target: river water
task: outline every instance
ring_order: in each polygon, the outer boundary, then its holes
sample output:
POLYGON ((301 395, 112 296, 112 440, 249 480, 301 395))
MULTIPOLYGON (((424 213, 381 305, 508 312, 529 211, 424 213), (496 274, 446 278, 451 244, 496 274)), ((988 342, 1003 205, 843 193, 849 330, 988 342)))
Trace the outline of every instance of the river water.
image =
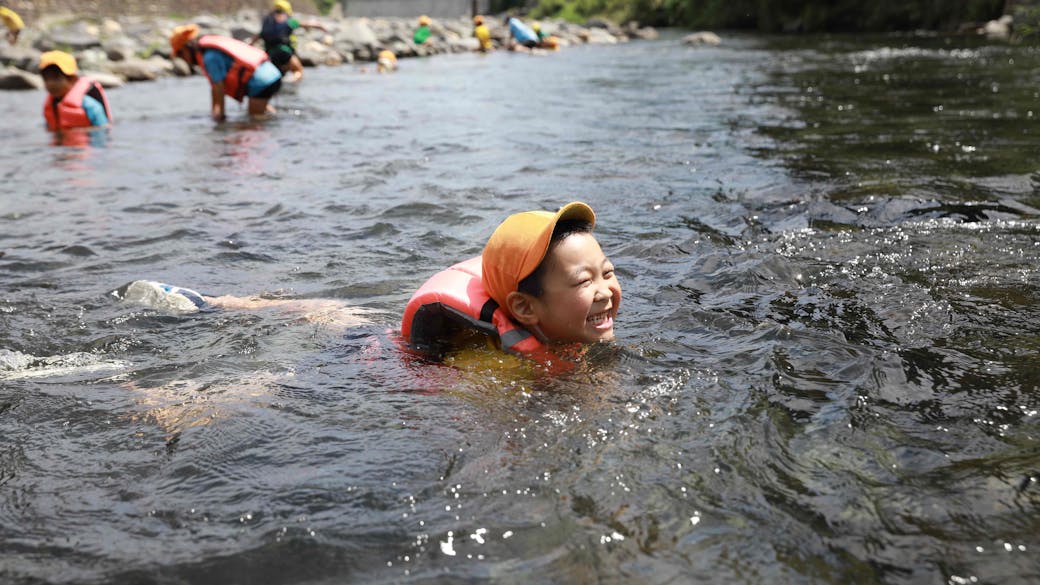
POLYGON ((545 58, 500 53, 406 60, 393 76, 350 67, 309 69, 302 85, 277 97, 278 119, 254 125, 234 106, 225 126, 210 122, 205 79, 167 79, 110 91, 117 124, 89 146, 54 145, 41 127, 40 93, 6 93, 0 232, 0 579, 4 583, 770 583, 1025 583, 1040 580, 1040 277, 1039 51, 944 37, 732 37, 717 48, 686 48, 674 37, 610 47, 574 47, 545 58), (495 225, 509 213, 577 200, 597 209, 597 236, 617 266, 624 292, 616 348, 591 356, 580 372, 544 380, 491 364, 455 368, 416 359, 398 350, 393 333, 410 292, 436 270, 477 253, 495 225), (109 291, 144 277, 218 294, 337 300, 369 309, 372 323, 344 331, 275 309, 177 314, 119 302, 109 291))

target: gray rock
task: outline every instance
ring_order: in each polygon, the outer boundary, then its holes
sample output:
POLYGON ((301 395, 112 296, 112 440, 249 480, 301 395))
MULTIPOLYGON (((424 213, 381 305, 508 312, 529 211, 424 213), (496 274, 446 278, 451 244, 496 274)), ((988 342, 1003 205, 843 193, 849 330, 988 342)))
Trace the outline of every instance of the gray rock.
POLYGON ((20 69, 5 67, 0 70, 0 89, 11 90, 39 90, 44 88, 42 79, 38 74, 30 73, 20 69))
POLYGON ((303 43, 298 47, 297 54, 304 66, 311 67, 319 65, 338 65, 342 63, 343 59, 340 53, 318 41, 311 40, 303 43))
POLYGON ((998 19, 989 21, 978 31, 989 39, 996 40, 1006 40, 1010 38, 1013 19, 1012 15, 1003 15, 998 19))
POLYGON ((100 28, 100 33, 103 38, 107 38, 117 36, 122 34, 122 26, 118 22, 108 18, 107 18, 102 21, 100 28))
POLYGON ((479 41, 475 38, 461 38, 449 40, 448 43, 452 52, 469 52, 479 50, 479 41))
POLYGON ((39 59, 41 52, 30 47, 16 46, 12 46, 2 42, 0 45, 0 64, 16 67, 28 71, 34 72, 38 66, 39 59))
POLYGON ((147 60, 141 59, 135 57, 124 61, 109 63, 108 70, 112 73, 121 77, 129 81, 145 81, 154 80, 169 73, 173 73, 173 64, 157 56, 147 60))
POLYGON ((717 45, 721 43, 721 38, 715 33, 708 31, 699 31, 683 37, 682 43, 695 46, 700 45, 717 45))
POLYGON ((80 51, 101 46, 98 29, 96 26, 86 24, 82 20, 71 25, 59 26, 51 30, 49 34, 41 38, 39 42, 50 42, 47 49, 37 46, 42 50, 50 50, 54 48, 60 48, 64 50, 80 51))
POLYGON ((578 34, 583 42, 591 44, 615 44, 619 42, 619 38, 611 34, 607 30, 600 28, 590 28, 582 34, 578 34))
POLYGON ((99 83, 105 88, 116 88, 124 86, 125 82, 121 77, 108 73, 96 71, 82 71, 82 75, 93 79, 99 83))
POLYGON ((375 34, 364 19, 347 21, 340 32, 340 40, 347 43, 350 43, 358 47, 366 47, 371 48, 378 45, 379 41, 375 34))
POLYGON ((187 62, 179 58, 174 58, 171 62, 172 72, 175 76, 182 77, 186 77, 192 75, 192 70, 187 62))
POLYGON ((259 31, 259 26, 250 26, 239 25, 230 27, 230 36, 238 40, 248 42, 249 38, 259 31))
POLYGON ((652 27, 640 27, 637 22, 630 22, 628 26, 625 28, 625 32, 628 36, 644 40, 654 40, 660 37, 657 30, 652 27))
POLYGON ((110 61, 123 61, 132 58, 139 50, 139 45, 129 38, 124 36, 117 36, 102 42, 102 48, 110 61))
POLYGON ((81 70, 104 70, 109 62, 106 52, 100 48, 92 48, 77 52, 75 55, 78 66, 81 70))

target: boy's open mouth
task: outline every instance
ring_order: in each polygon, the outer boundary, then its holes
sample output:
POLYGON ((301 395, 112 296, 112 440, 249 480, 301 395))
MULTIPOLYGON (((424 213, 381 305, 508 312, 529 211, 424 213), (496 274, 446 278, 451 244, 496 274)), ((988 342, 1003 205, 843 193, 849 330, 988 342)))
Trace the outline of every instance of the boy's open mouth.
POLYGON ((603 330, 609 329, 613 327, 613 320, 609 311, 610 310, 595 314, 587 318, 586 322, 596 329, 603 330))

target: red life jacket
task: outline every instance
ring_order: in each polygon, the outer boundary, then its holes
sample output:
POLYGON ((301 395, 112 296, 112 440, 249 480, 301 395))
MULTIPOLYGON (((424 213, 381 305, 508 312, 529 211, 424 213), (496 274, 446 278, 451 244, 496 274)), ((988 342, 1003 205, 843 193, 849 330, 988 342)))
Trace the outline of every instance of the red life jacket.
POLYGON ((110 124, 113 119, 107 97, 101 85, 94 80, 86 77, 79 77, 73 86, 58 102, 49 94, 45 97, 43 111, 49 130, 54 131, 67 129, 88 127, 92 125, 82 105, 84 96, 89 95, 100 102, 103 106, 110 124))
POLYGON ((446 338, 452 330, 457 330, 459 326, 475 330, 498 340, 503 350, 531 356, 548 352, 544 344, 528 331, 522 328, 490 297, 483 287, 481 257, 478 256, 454 265, 432 276, 413 294, 405 309, 402 321, 402 335, 410 345, 421 350, 442 354, 446 338))
MULTIPOLYGON (((225 95, 241 102, 246 94, 247 84, 253 75, 257 67, 269 59, 265 52, 244 42, 232 38, 215 35, 204 35, 198 38, 198 46, 203 50, 216 49, 230 56, 234 61, 226 76, 223 80, 225 95)), ((197 51, 196 56, 198 65, 205 71, 202 51, 197 51)))

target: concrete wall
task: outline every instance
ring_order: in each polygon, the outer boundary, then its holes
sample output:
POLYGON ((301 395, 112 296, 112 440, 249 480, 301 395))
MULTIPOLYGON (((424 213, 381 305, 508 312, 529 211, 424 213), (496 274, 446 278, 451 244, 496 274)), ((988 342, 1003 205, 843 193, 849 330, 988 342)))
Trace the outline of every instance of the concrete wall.
MULTIPOLYGON (((344 15, 348 17, 414 17, 425 14, 433 18, 456 18, 462 16, 471 16, 473 0, 342 0, 344 15)), ((489 8, 490 0, 477 0, 478 12, 487 13, 489 8)))

